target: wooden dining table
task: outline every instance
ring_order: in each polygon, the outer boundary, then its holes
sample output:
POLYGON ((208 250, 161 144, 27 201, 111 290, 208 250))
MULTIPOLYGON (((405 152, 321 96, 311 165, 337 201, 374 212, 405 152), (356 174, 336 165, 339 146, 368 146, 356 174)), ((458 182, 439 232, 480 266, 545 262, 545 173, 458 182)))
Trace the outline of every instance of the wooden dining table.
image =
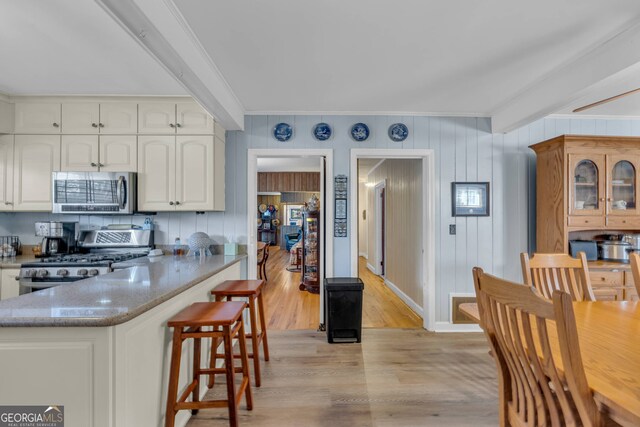
MULTIPOLYGON (((622 301, 624 302, 601 301, 597 302, 573 302, 581 354, 588 383, 594 394, 594 398, 615 421, 625 426, 640 426, 640 302, 622 301)), ((467 303, 460 306, 461 311, 474 320, 479 321, 479 313, 477 304, 467 303)), ((556 328, 551 328, 549 332, 555 361, 560 359, 560 350, 557 345, 557 336, 553 336, 556 328)))

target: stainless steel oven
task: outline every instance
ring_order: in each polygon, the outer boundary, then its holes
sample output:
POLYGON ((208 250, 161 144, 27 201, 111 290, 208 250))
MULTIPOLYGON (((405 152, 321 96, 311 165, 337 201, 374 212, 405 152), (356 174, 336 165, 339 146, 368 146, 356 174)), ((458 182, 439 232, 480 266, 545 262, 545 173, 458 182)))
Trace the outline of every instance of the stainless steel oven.
POLYGON ((76 214, 96 213, 103 214, 132 214, 136 209, 136 173, 130 172, 53 172, 53 213, 76 214))

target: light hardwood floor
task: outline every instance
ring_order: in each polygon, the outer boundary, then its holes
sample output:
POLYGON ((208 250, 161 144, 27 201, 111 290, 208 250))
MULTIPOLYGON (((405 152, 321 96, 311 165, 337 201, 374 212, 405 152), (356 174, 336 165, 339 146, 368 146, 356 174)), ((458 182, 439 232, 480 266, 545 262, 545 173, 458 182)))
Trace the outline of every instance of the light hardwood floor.
MULTIPOLYGON (((254 404, 252 412, 247 410, 243 399, 240 404, 239 421, 241 426, 271 427, 282 426, 329 426, 333 427, 372 426, 380 427, 421 426, 498 426, 498 408, 496 370, 483 334, 436 334, 417 329, 364 329, 361 344, 328 344, 324 333, 313 331, 270 331, 269 339, 271 358, 269 362, 262 362, 262 388, 252 387, 254 404)), ((205 427, 228 426, 228 414, 226 409, 202 410, 188 422, 188 427, 205 427)), ((222 380, 207 394, 206 398, 225 398, 226 389, 222 380)))
MULTIPOLYGON (((266 310, 267 326, 268 330, 317 329, 319 322, 319 295, 299 290, 300 274, 285 270, 289 263, 289 253, 276 247, 270 247, 270 253, 267 263, 267 283, 264 294, 266 310)), ((366 261, 360 257, 359 268, 359 275, 365 284, 363 294, 363 328, 422 328, 422 319, 413 312, 409 307, 386 287, 380 277, 375 275, 366 268, 366 261)))

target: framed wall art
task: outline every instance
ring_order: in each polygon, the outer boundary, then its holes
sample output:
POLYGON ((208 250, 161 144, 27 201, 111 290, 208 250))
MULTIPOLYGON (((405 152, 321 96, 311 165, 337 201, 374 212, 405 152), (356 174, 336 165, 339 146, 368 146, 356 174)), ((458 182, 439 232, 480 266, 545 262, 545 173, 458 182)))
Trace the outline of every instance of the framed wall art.
POLYGON ((489 182, 452 182, 452 191, 451 195, 452 203, 452 216, 490 216, 490 211, 489 182))

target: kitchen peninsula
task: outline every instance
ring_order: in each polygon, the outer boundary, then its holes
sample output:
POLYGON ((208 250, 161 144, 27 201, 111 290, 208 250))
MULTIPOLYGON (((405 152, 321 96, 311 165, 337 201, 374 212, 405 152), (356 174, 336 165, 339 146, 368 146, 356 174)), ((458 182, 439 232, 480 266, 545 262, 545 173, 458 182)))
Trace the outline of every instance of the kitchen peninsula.
MULTIPOLYGON (((210 257, 173 257, 141 258, 130 262, 132 266, 101 276, 21 296, 0 302, 0 401, 4 405, 64 405, 66 426, 127 426, 160 425, 164 416, 169 363, 168 357, 171 335, 165 321, 192 302, 209 300, 209 291, 225 280, 246 277, 246 255, 228 257, 217 255, 210 257)), ((183 410, 176 419, 178 425, 185 424, 189 414, 183 410)), ((185 346, 183 350, 186 361, 191 357, 192 347, 185 346)), ((208 357, 208 347, 203 345, 203 358, 208 357)), ((189 376, 185 372, 181 377, 186 382, 189 376)))

